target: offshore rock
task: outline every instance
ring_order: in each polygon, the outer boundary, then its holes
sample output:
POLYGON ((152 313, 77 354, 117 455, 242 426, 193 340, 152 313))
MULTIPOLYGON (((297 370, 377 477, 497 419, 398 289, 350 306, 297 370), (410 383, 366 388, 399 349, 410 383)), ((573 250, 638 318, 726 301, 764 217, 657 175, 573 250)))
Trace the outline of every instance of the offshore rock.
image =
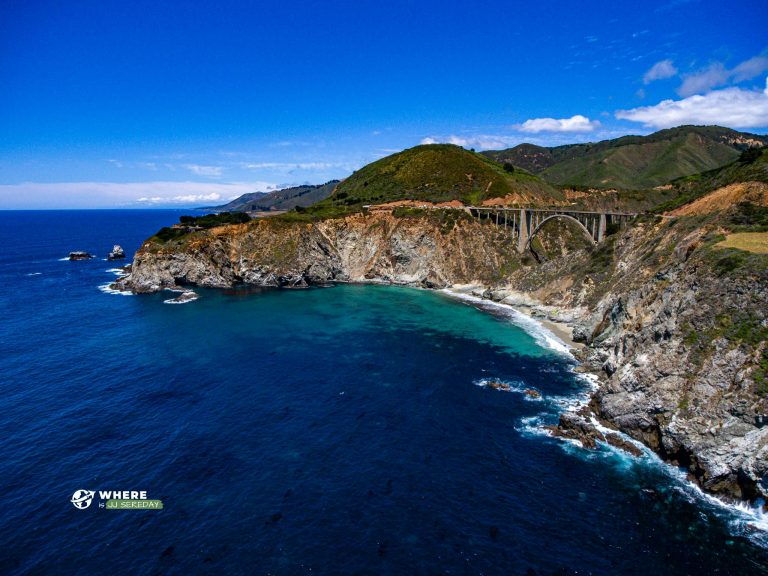
POLYGON ((114 245, 112 251, 108 255, 108 260, 112 260, 123 259, 125 258, 125 254, 123 248, 119 245, 114 245))
POLYGON ((69 253, 68 258, 71 261, 91 259, 95 257, 95 256, 87 252, 83 251, 74 251, 69 253))

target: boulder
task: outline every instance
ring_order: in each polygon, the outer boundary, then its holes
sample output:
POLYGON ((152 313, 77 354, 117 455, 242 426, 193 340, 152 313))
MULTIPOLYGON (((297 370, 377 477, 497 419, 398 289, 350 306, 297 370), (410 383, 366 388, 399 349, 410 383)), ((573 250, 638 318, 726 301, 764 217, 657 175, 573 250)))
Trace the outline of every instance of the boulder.
POLYGON ((80 260, 84 260, 94 258, 94 255, 84 251, 74 251, 69 253, 68 259, 71 261, 80 260))

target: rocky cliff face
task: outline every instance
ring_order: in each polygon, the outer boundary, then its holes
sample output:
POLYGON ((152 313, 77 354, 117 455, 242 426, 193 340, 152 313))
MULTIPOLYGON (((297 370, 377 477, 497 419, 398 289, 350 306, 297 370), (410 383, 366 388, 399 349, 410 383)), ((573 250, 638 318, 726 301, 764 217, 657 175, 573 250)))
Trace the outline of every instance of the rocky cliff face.
POLYGON ((504 287, 490 290, 487 296, 514 304, 532 296, 542 303, 540 312, 554 318, 565 316, 575 319, 574 336, 588 344, 584 362, 604 378, 589 407, 579 418, 571 414, 561 422, 561 434, 579 439, 586 428, 599 435, 589 421, 593 417, 645 443, 660 455, 688 469, 691 477, 709 491, 747 500, 765 494, 764 479, 768 473, 768 409, 761 368, 768 336, 768 275, 760 258, 730 270, 732 262, 711 246, 719 238, 705 227, 675 229, 675 221, 648 221, 635 226, 594 252, 572 255, 565 261, 549 262, 528 274, 519 270, 504 287))
POLYGON ((265 220, 199 232, 165 244, 149 239, 136 255, 130 275, 118 281, 117 287, 142 293, 185 284, 224 287, 243 282, 266 286, 296 286, 333 281, 380 281, 433 287, 476 283, 485 296, 510 303, 533 305, 538 313, 573 323, 575 337, 587 343, 583 362, 603 377, 591 403, 589 412, 565 417, 559 433, 584 440, 595 418, 638 439, 668 459, 688 468, 692 478, 710 491, 748 500, 765 493, 764 479, 768 473, 768 414, 763 368, 768 330, 768 275, 764 260, 731 261, 714 247, 715 224, 649 218, 613 236, 596 249, 580 249, 538 264, 515 253, 509 230, 455 212, 394 215, 388 212, 315 223, 293 223, 265 220))

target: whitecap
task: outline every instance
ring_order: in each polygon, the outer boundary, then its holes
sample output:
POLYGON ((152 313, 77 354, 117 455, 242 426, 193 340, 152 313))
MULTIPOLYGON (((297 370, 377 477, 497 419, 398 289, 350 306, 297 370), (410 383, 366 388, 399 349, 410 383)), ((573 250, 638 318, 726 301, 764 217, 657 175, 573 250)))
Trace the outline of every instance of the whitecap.
POLYGON ((31 272, 33 273, 28 273, 25 275, 29 277, 32 276, 42 275, 42 273, 40 272, 31 272))
POLYGON ((107 294, 120 295, 129 296, 133 295, 131 291, 126 291, 118 290, 111 288, 111 282, 109 282, 98 286, 99 290, 107 294))

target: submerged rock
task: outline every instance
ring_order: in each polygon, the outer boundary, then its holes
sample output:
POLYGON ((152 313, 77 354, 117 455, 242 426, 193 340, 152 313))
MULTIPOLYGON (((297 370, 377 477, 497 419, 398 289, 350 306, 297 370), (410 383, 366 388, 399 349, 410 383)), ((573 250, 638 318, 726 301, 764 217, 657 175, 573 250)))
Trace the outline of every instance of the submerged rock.
POLYGON ((195 300, 199 298, 199 295, 193 291, 188 290, 183 292, 178 296, 174 298, 163 301, 168 304, 182 304, 190 302, 195 300))
POLYGON ((114 245, 112 251, 108 255, 108 260, 124 259, 125 255, 124 251, 120 245, 114 245))
POLYGON ((509 384, 495 380, 492 380, 487 382, 486 386, 496 390, 511 391, 511 387, 509 384))
POLYGON ((71 261, 91 259, 95 257, 95 256, 87 252, 83 251, 74 251, 69 253, 68 259, 71 261))

